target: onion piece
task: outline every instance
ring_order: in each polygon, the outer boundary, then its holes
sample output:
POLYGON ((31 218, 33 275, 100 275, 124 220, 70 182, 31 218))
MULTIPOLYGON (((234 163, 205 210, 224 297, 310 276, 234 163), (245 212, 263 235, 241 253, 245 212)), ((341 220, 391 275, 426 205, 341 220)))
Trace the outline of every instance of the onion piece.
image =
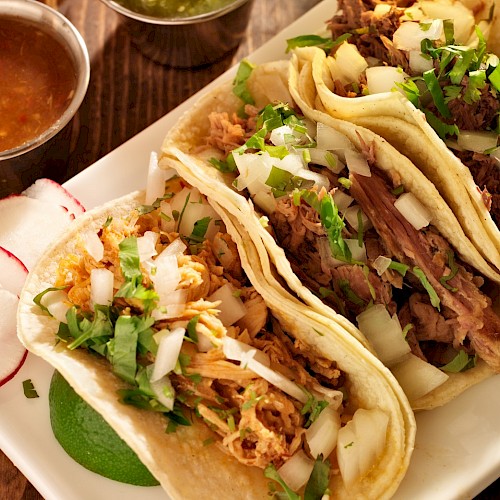
POLYGON ((372 266, 377 272, 380 277, 389 267, 392 261, 391 259, 385 256, 381 255, 380 255, 373 261, 372 266))
POLYGON ((421 46, 421 41, 425 39, 433 40, 437 40, 441 38, 443 34, 443 21, 439 19, 436 19, 432 21, 428 21, 432 24, 428 30, 423 30, 419 23, 413 22, 403 22, 393 34, 393 44, 396 49, 409 51, 416 50, 420 50, 421 46))
POLYGON ((84 240, 84 247, 88 254, 98 262, 102 261, 104 254, 104 246, 102 242, 97 233, 90 231, 83 235, 84 240))
POLYGON ((392 372, 405 393, 409 400, 413 401, 430 392, 444 383, 449 377, 447 374, 430 364, 412 354, 410 354, 396 365, 391 367, 392 372))
POLYGON ((144 235, 137 238, 137 244, 140 263, 150 259, 154 256, 157 255, 156 246, 159 237, 159 233, 151 231, 145 231, 144 235))
POLYGON ((323 166, 327 168, 334 173, 339 174, 345 167, 344 163, 339 159, 338 155, 330 151, 322 149, 316 148, 309 148, 308 152, 309 151, 311 162, 317 165, 323 166))
POLYGON ((427 71, 433 68, 433 59, 430 57, 426 57, 418 50, 413 50, 409 52, 409 64, 410 68, 414 74, 422 74, 427 71))
POLYGON ((155 200, 164 196, 165 191, 166 171, 160 168, 158 164, 158 157, 156 152, 151 152, 149 161, 146 185, 145 203, 150 206, 155 200))
POLYGON ((318 121, 317 126, 316 140, 318 149, 325 150, 337 150, 352 149, 353 147, 352 143, 345 135, 329 126, 322 123, 318 121))
POLYGON ((371 468, 384 449, 389 418, 387 414, 379 409, 358 409, 354 414, 352 420, 339 430, 337 444, 337 458, 341 475, 346 486, 348 488, 359 478, 366 474, 371 468))
POLYGON ((409 345, 403 335, 402 329, 397 316, 391 317, 383 304, 377 304, 370 307, 357 316, 358 327, 368 340, 373 346, 378 357, 386 366, 390 367, 403 359, 411 350, 409 345))
POLYGON ((421 229, 428 226, 432 219, 432 215, 428 209, 419 201, 412 192, 402 193, 394 203, 395 207, 412 226, 417 230, 421 229))
POLYGON ((167 233, 174 232, 175 230, 176 223, 170 202, 170 200, 164 200, 160 202, 160 220, 161 230, 167 233))
POLYGON ((179 272, 177 257, 175 254, 171 254, 165 253, 166 249, 152 262, 154 266, 151 270, 150 277, 154 284, 155 291, 159 296, 159 305, 165 305, 169 303, 169 297, 176 289, 181 279, 180 270, 179 272))
POLYGON ((91 270, 90 279, 91 288, 90 293, 90 302, 92 310, 94 305, 95 304, 108 306, 113 301, 114 291, 114 273, 105 268, 95 268, 91 270))
POLYGON ((339 413, 329 405, 323 409, 318 417, 310 426, 306 431, 305 435, 311 455, 316 459, 320 453, 325 459, 330 455, 337 445, 338 432, 341 426, 339 413))
POLYGON ((363 154, 359 152, 352 149, 346 149, 345 152, 345 156, 346 164, 348 168, 350 173, 355 173, 367 177, 371 177, 371 173, 369 165, 367 160, 363 154))
POLYGON ((305 392, 296 384, 280 373, 271 369, 252 357, 247 362, 246 367, 273 385, 292 397, 305 404, 307 402, 308 398, 305 392))
POLYGON ((151 382, 155 382, 159 380, 174 369, 177 363, 185 334, 185 328, 178 327, 171 331, 163 331, 159 341, 158 349, 152 373, 150 379, 151 382))
POLYGON ((288 487, 294 491, 298 491, 301 487, 307 483, 314 467, 314 462, 308 458, 304 451, 301 450, 297 452, 278 469, 278 474, 288 487))
POLYGON ((268 215, 274 213, 276 210, 276 206, 277 204, 276 199, 272 193, 266 190, 262 190, 257 192, 253 198, 254 205, 255 204, 268 215))
POLYGON ((41 304, 46 307, 50 314, 61 323, 67 323, 66 314, 71 307, 69 303, 67 293, 63 290, 56 290, 45 293, 41 300, 41 304))
POLYGON ((355 231, 359 231, 359 224, 358 215, 360 212, 362 226, 364 231, 368 230, 372 227, 372 223, 366 214, 364 213, 359 205, 354 205, 347 208, 343 213, 344 217, 355 231))
POLYGON ((406 73, 399 68, 390 66, 375 66, 366 69, 367 86, 370 94, 374 94, 390 92, 396 87, 396 83, 403 83, 408 76, 406 73))
POLYGON ((499 135, 495 132, 481 131, 460 131, 457 140, 458 146, 466 150, 481 153, 489 149, 496 148, 499 135))
POLYGON ((247 354, 251 351, 255 351, 253 357, 265 366, 269 367, 271 363, 269 356, 264 352, 256 348, 227 336, 222 339, 223 352, 227 359, 243 362, 247 362, 248 358, 247 354))
POLYGON ((172 255, 176 255, 177 256, 184 253, 186 251, 187 247, 187 246, 181 238, 177 238, 171 242, 161 253, 162 256, 172 255))
POLYGON ((247 311, 243 303, 239 297, 235 296, 236 290, 230 283, 226 283, 207 298, 208 301, 213 302, 219 301, 221 302, 218 308, 220 312, 218 316, 224 326, 230 326, 245 316, 247 311))
POLYGON ((339 189, 336 189, 333 195, 333 200, 339 211, 339 212, 344 213, 345 211, 350 205, 354 200, 354 198, 339 189))
POLYGON ((319 192, 323 186, 328 192, 330 185, 330 181, 326 176, 313 171, 308 170, 303 168, 297 172, 297 176, 307 180, 312 180, 317 187, 319 192))
POLYGON ((173 410, 175 399, 175 391, 170 380, 167 376, 163 376, 158 380, 154 381, 150 381, 150 386, 156 397, 161 404, 171 411, 173 410))
POLYGON ((340 72, 336 77, 341 80, 343 84, 347 84, 360 81, 358 80, 368 66, 366 59, 362 56, 355 45, 347 42, 345 42, 339 45, 335 53, 335 58, 340 72))
POLYGON ((195 188, 184 188, 171 199, 171 203, 172 211, 176 211, 180 214, 177 223, 177 229, 180 234, 188 237, 192 234, 195 223, 200 220, 206 217, 211 218, 204 238, 211 240, 219 230, 215 222, 221 218, 208 202, 205 197, 195 188))
POLYGON ((435 19, 449 19, 453 20, 454 30, 454 37, 457 44, 465 44, 474 30, 476 22, 472 11, 460 1, 446 2, 432 1, 426 0, 418 2, 419 6, 428 18, 435 19))

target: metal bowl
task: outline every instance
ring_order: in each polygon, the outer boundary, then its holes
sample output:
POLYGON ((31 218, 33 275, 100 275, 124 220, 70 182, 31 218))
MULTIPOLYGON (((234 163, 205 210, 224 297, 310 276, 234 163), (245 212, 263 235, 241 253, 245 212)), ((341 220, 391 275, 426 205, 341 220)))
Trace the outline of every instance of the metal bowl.
POLYGON ((253 0, 237 0, 222 8, 208 13, 190 17, 162 18, 154 17, 132 11, 112 0, 100 0, 122 16, 130 33, 132 42, 144 55, 158 63, 178 68, 198 67, 210 64, 220 59, 240 43, 244 35, 250 16, 253 0))
POLYGON ((17 147, 0 152, 0 196, 17 192, 25 188, 37 178, 42 177, 49 177, 60 182, 65 176, 71 134, 71 130, 73 118, 81 104, 87 91, 90 77, 90 65, 88 52, 84 40, 76 29, 65 17, 55 10, 37 1, 31 0, 1 0, 0 5, 0 17, 21 21, 26 21, 37 26, 60 42, 67 50, 72 60, 76 73, 76 87, 72 100, 60 118, 51 126, 37 137, 17 147))

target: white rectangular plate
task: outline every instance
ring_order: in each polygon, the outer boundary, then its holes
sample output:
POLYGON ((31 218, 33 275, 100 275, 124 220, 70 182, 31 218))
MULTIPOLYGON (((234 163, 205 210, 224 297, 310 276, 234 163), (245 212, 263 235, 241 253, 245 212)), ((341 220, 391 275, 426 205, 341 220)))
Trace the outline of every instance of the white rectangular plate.
MULTIPOLYGON (((397 500, 420 500, 471 499, 500 475, 500 392, 498 388, 500 377, 496 376, 474 387, 444 407, 417 415, 418 430, 415 450, 408 473, 395 496, 397 500)), ((26 362, 16 377, 0 389, 0 447, 47 500, 108 500, 112 498, 152 500, 166 499, 161 487, 143 488, 123 484, 107 479, 88 471, 69 458, 54 438, 50 427, 48 401, 49 384, 53 369, 43 361, 30 354, 26 362), (40 397, 36 399, 27 399, 23 394, 22 381, 28 378, 32 380, 40 397)), ((233 68, 167 115, 69 181, 65 185, 86 207, 90 208, 137 189, 144 189, 149 153, 158 150, 167 131, 184 111, 188 110, 198 96, 207 91, 223 79, 229 78, 236 72, 233 68)), ((332 16, 336 4, 335 0, 325 0, 250 56, 250 60, 256 63, 283 58, 286 39, 301 34, 316 32, 322 28, 324 20, 332 16)))

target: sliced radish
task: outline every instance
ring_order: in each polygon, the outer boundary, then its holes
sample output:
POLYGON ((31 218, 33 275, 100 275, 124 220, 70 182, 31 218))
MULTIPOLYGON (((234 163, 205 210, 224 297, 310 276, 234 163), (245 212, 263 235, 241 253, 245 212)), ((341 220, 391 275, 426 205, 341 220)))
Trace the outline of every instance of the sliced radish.
POLYGON ((0 246, 14 254, 30 270, 49 244, 55 240, 70 223, 72 218, 68 211, 64 207, 22 195, 14 195, 0 200, 0 220, 2 221, 0 231, 0 246))
POLYGON ((0 268, 2 272, 0 275, 0 287, 1 287, 9 291, 15 295, 19 296, 27 275, 28 271, 24 264, 12 253, 0 246, 0 268))
POLYGON ((68 191, 62 186, 51 179, 43 178, 37 180, 23 192, 25 196, 61 206, 66 207, 70 214, 73 214, 75 217, 85 212, 85 207, 68 191))
POLYGON ((17 308, 19 300, 15 294, 6 289, 0 289, 0 306, 1 310, 0 319, 0 341, 2 356, 2 362, 0 365, 0 386, 12 379, 20 369, 26 359, 27 351, 18 339, 16 332, 16 320, 17 308))

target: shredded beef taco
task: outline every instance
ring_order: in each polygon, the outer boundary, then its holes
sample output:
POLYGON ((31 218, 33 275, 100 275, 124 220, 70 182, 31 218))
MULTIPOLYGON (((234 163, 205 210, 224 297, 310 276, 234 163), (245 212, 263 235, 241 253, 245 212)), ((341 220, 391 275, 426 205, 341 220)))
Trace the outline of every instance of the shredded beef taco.
MULTIPOLYGON (((241 76, 252 68, 245 62, 235 80, 235 93, 254 103, 244 105, 231 91, 232 82, 228 82, 199 101, 165 138, 161 166, 174 166, 189 182, 214 199, 248 230, 260 255, 268 251, 281 276, 296 294, 322 316, 352 332, 357 326, 356 339, 364 338, 400 381, 415 409, 429 408, 444 404, 471 385, 500 370, 500 318, 491 305, 500 276, 481 255, 463 231, 457 219, 431 182, 408 160, 383 139, 368 130, 317 111, 297 91, 299 72, 291 72, 289 90, 284 85, 288 77, 287 62, 259 66, 251 71, 242 94, 241 76), (284 101, 270 102, 264 91, 275 97, 283 90, 284 101)), ((268 272, 268 280, 277 279, 268 272)))
POLYGON ((271 494, 287 491, 289 498, 325 498, 389 498, 395 492, 407 468, 413 447, 415 422, 407 400, 391 373, 373 356, 337 326, 314 320, 306 314, 308 308, 281 289, 270 286, 263 274, 264 265, 253 254, 251 239, 237 231, 226 216, 224 221, 197 189, 170 171, 164 190, 152 186, 161 196, 135 192, 79 217, 65 236, 44 255, 30 275, 21 296, 18 320, 19 337, 28 349, 54 366, 84 399, 98 411, 139 456, 172 499, 218 498, 262 499, 271 494))
POLYGON ((440 2, 426 1, 401 3, 341 0, 338 11, 327 24, 332 38, 300 37, 288 42, 302 66, 311 64, 318 99, 315 105, 335 118, 345 119, 370 129, 382 136, 413 162, 434 184, 459 219, 466 233, 484 258, 500 269, 500 150, 498 142, 500 102, 500 88, 499 41, 498 10, 493 2, 440 2), (303 49, 308 43, 317 45, 303 49))

